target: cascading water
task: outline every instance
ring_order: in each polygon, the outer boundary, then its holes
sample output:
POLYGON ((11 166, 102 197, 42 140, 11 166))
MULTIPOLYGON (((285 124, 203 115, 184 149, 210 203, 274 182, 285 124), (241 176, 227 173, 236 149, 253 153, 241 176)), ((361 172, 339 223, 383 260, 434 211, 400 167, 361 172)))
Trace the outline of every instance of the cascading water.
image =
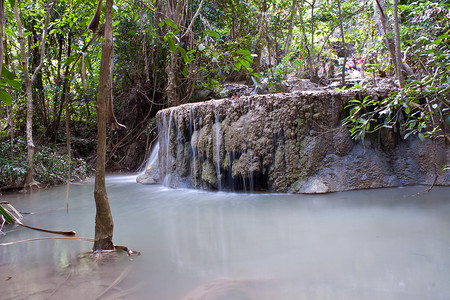
POLYGON ((163 150, 164 150, 161 161, 162 169, 163 169, 162 176, 164 176, 163 181, 163 185, 170 185, 172 174, 171 166, 172 158, 172 154, 170 150, 171 138, 171 131, 172 121, 174 110, 170 110, 169 118, 167 118, 167 110, 163 114, 163 119, 162 126, 159 132, 161 132, 164 137, 161 141, 163 141, 161 145, 163 150))
MULTIPOLYGON (((196 156, 197 158, 196 152, 196 148, 191 141, 191 148, 193 159, 193 172, 192 176, 194 183, 194 187, 197 187, 197 161, 196 156)), ((195 111, 194 110, 194 106, 192 106, 189 112, 190 116, 189 119, 190 127, 189 125, 190 131, 191 140, 194 133, 195 131, 196 133, 196 128, 194 116, 195 111)))
POLYGON ((220 147, 221 137, 220 133, 221 131, 221 127, 219 111, 219 106, 217 102, 216 102, 214 107, 215 123, 214 125, 216 130, 215 134, 216 138, 216 154, 217 158, 216 161, 217 165, 216 168, 218 187, 218 191, 222 190, 220 164, 221 166, 220 155, 220 147))
MULTIPOLYGON (((382 150, 390 140, 380 136, 367 137, 368 146, 354 143, 339 120, 346 114, 345 108, 350 100, 371 97, 382 100, 393 91, 381 88, 356 91, 321 91, 251 96, 246 98, 214 100, 171 108, 159 112, 156 118, 160 132, 160 162, 161 176, 165 185, 191 187, 206 189, 247 191, 264 190, 281 192, 323 193, 336 191, 418 184, 431 184, 435 178, 434 168, 417 170, 416 165, 429 165, 423 162, 420 153, 429 151, 430 144, 410 138, 388 154, 382 150), (409 158, 405 161, 405 152, 409 158)), ((439 164, 450 160, 448 147, 440 144, 437 159, 439 164)), ((440 173, 437 184, 447 185, 450 180, 449 175, 440 173)), ((400 139, 398 134, 391 137, 400 139)))
POLYGON ((141 174, 143 173, 150 168, 159 167, 158 157, 160 149, 160 145, 158 140, 155 145, 152 148, 146 164, 145 168, 141 173, 141 174))

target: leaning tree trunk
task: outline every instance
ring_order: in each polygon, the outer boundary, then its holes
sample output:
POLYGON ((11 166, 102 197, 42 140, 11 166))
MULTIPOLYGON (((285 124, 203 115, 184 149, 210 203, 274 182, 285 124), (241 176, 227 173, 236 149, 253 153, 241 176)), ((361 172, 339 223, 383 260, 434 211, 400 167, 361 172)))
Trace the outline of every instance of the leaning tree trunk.
MULTIPOLYGON (((388 49, 394 64, 394 68, 397 72, 397 64, 395 42, 393 35, 391 34, 393 31, 391 24, 387 15, 385 1, 383 0, 374 0, 374 18, 377 28, 377 29, 381 36, 383 36, 383 41, 388 49)), ((406 72, 409 76, 414 76, 414 73, 410 67, 405 62, 401 62, 400 69, 406 72)), ((397 54, 401 57, 401 52, 397 54)))
POLYGON ((94 195, 96 206, 95 233, 95 239, 93 249, 94 251, 101 250, 113 250, 114 246, 112 241, 113 235, 113 220, 107 194, 105 180, 106 142, 107 103, 110 91, 110 80, 109 80, 113 46, 112 21, 112 12, 113 0, 106 0, 104 39, 102 47, 102 55, 99 80, 97 107, 97 122, 98 138, 95 183, 94 195))

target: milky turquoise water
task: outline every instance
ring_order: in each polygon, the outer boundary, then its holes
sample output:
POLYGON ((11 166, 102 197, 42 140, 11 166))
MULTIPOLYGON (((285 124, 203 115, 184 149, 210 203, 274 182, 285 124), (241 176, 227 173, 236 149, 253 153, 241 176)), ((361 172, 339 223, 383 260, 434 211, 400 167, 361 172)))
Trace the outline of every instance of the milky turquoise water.
MULTIPOLYGON (((0 299, 94 299, 101 294, 100 299, 258 299, 450 299, 450 187, 435 187, 428 193, 424 192, 428 187, 415 187, 345 192, 323 195, 257 194, 220 193, 183 189, 174 190, 158 185, 142 185, 135 183, 135 176, 110 176, 107 180, 107 188, 115 224, 114 242, 142 252, 140 257, 122 257, 97 264, 78 259, 78 255, 91 249, 92 243, 69 240, 50 240, 34 241, 0 247, 0 299)), ((70 186, 69 213, 65 209, 65 185, 29 194, 2 196, 0 201, 9 201, 22 212, 32 212, 23 219, 24 224, 58 230, 75 230, 78 237, 94 237, 95 206, 93 196, 93 182, 70 186)), ((23 228, 8 226, 6 235, 0 236, 0 243, 53 236, 23 228)))

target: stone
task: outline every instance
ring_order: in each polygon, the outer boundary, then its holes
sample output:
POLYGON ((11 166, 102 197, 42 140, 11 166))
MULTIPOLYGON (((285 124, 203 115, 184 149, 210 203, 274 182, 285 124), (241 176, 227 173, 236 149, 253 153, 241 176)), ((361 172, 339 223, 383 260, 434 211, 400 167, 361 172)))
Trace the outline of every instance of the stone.
POLYGON ((367 135, 363 142, 352 140, 341 121, 346 115, 346 105, 352 100, 369 96, 382 100, 394 90, 380 87, 366 89, 337 91, 331 90, 297 91, 291 93, 244 96, 184 105, 163 110, 156 115, 160 133, 160 168, 161 178, 170 177, 170 186, 177 186, 177 181, 182 181, 184 186, 212 189, 249 190, 262 190, 278 192, 311 193, 324 193, 348 190, 423 184, 432 185, 437 175, 436 185, 450 185, 450 173, 441 170, 450 160, 448 146, 442 141, 422 141, 412 136, 403 141, 399 132, 389 130, 367 135))

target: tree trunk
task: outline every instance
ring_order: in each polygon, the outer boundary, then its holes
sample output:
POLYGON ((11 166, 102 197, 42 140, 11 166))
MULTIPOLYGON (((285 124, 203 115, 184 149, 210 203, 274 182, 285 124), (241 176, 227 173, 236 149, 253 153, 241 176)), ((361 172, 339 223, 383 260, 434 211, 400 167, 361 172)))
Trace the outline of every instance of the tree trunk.
POLYGON ((18 31, 18 38, 20 46, 21 56, 21 63, 24 77, 24 81, 26 93, 27 101, 26 133, 27 149, 27 164, 28 170, 26 174, 24 184, 24 188, 29 188, 33 183, 33 171, 34 167, 33 163, 34 151, 35 147, 33 142, 32 127, 33 104, 32 93, 32 82, 29 75, 28 70, 28 59, 26 54, 25 43, 24 30, 21 19, 16 2, 14 6, 14 12, 16 20, 18 31))
POLYGON ((19 13, 16 0, 14 7, 14 13, 16 20, 18 32, 18 38, 20 46, 21 57, 21 61, 24 78, 27 100, 26 136, 27 144, 27 162, 28 170, 25 178, 24 187, 26 189, 30 187, 35 183, 33 179, 33 171, 34 167, 33 160, 35 147, 33 141, 32 125, 33 109, 33 103, 32 86, 38 74, 42 68, 45 54, 45 47, 50 17, 50 13, 57 1, 52 2, 47 8, 46 18, 41 41, 40 58, 39 64, 35 69, 30 79, 28 68, 28 59, 25 47, 25 42, 24 29, 22 23, 21 16, 19 13))
POLYGON ((315 48, 314 44, 315 26, 314 28, 315 17, 314 12, 315 4, 316 0, 314 0, 310 3, 306 2, 311 5, 311 51, 309 52, 310 58, 309 57, 310 65, 310 80, 313 82, 318 82, 318 74, 317 72, 319 67, 314 65, 314 48, 315 48))
POLYGON ((290 51, 290 50, 292 42, 293 33, 293 29, 298 8, 298 0, 293 0, 292 2, 290 19, 288 27, 288 34, 286 39, 285 52, 286 56, 290 51))
POLYGON ((3 66, 4 54, 3 44, 4 28, 5 21, 4 6, 4 0, 0 0, 0 80, 2 79, 1 75, 1 71, 3 66))
POLYGON ((341 77, 342 75, 342 86, 345 86, 345 70, 347 59, 347 52, 345 44, 345 39, 344 35, 343 22, 341 11, 341 1, 339 0, 337 0, 338 7, 339 19, 341 34, 342 43, 344 50, 344 59, 343 63, 341 77))
POLYGON ((396 56, 395 54, 396 64, 397 68, 396 69, 397 78, 399 82, 399 85, 402 89, 405 85, 404 78, 401 66, 402 66, 402 62, 400 44, 399 22, 398 15, 398 0, 394 0, 394 21, 395 43, 395 50, 396 56))
POLYGON ((168 107, 171 107, 179 105, 179 102, 180 96, 178 92, 177 76, 178 66, 178 57, 177 50, 175 53, 173 52, 170 53, 170 59, 169 63, 166 67, 167 80, 167 84, 166 91, 167 95, 168 107))
POLYGON ((299 11, 300 19, 300 24, 302 32, 303 42, 303 47, 307 50, 308 54, 307 59, 307 63, 310 70, 313 68, 312 61, 312 56, 310 55, 310 51, 306 34, 306 26, 304 22, 303 16, 304 12, 303 2, 300 2, 300 13, 299 11))
MULTIPOLYGON (((375 21, 378 31, 383 38, 383 40, 389 51, 394 64, 394 68, 397 72, 397 66, 395 42, 393 35, 388 35, 393 32, 392 27, 390 23, 387 15, 385 1, 383 0, 374 0, 374 17, 375 21)), ((405 62, 401 62, 400 68, 405 71, 409 76, 415 76, 412 70, 405 62)))
POLYGON ((393 61, 395 71, 397 68, 396 66, 395 43, 393 38, 391 34, 387 36, 387 34, 392 33, 392 28, 388 19, 385 2, 384 0, 374 0, 374 15, 375 23, 377 27, 378 31, 383 38, 383 41, 388 49, 390 54, 393 61))
MULTIPOLYGON (((290 53, 291 49, 292 40, 293 34, 293 29, 295 21, 295 18, 297 14, 298 6, 298 0, 293 0, 292 2, 290 19, 288 27, 288 34, 286 40, 285 46, 284 55, 288 55, 290 53)), ((287 65, 286 65, 283 74, 285 80, 287 76, 287 65)))
POLYGON ((102 47, 102 55, 99 80, 97 107, 97 118, 98 140, 94 194, 96 205, 95 234, 95 239, 93 249, 94 251, 101 250, 111 250, 115 248, 112 241, 113 235, 113 220, 111 212, 106 189, 105 178, 106 139, 107 102, 110 91, 110 68, 112 56, 113 44, 112 21, 112 12, 113 0, 106 0, 104 39, 102 47))

